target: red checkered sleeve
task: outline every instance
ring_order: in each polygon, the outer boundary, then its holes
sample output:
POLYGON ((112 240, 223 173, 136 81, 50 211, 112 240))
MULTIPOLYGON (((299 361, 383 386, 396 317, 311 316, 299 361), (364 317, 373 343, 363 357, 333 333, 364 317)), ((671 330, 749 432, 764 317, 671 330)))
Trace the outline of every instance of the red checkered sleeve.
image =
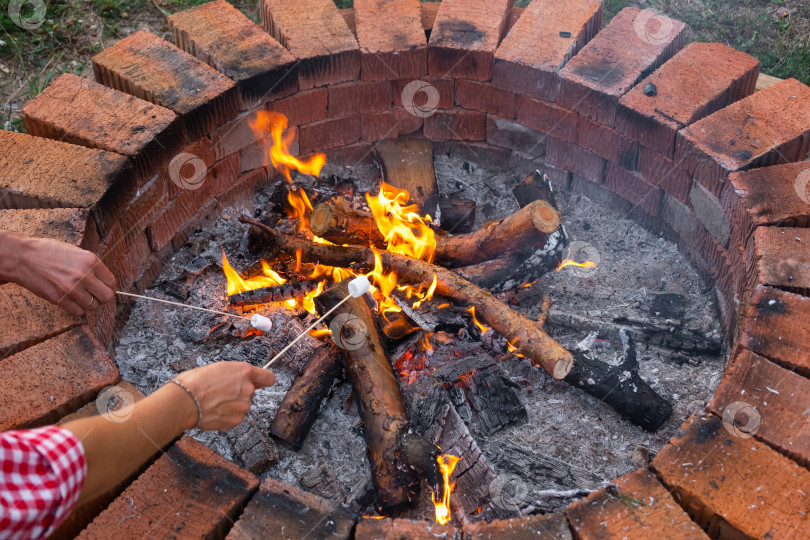
POLYGON ((0 432, 0 539, 37 538, 48 536, 66 519, 75 506, 84 483, 86 474, 84 450, 79 440, 69 431, 57 426, 50 426, 36 429, 0 432))

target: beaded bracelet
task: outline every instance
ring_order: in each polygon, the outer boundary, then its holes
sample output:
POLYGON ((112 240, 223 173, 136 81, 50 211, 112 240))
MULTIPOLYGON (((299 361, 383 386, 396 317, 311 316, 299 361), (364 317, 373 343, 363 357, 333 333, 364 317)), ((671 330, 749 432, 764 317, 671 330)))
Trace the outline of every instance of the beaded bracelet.
POLYGON ((170 381, 183 389, 193 400, 197 408, 198 415, 198 419, 196 424, 192 429, 196 428, 200 425, 202 418, 202 409, 200 404, 198 400, 190 390, 177 379, 170 381))

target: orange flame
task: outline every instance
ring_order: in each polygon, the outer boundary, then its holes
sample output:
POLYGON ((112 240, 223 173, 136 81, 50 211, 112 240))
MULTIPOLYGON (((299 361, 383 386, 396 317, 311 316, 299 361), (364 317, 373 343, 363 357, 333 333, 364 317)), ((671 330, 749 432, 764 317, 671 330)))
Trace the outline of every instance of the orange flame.
POLYGON ((436 502, 434 494, 430 495, 435 508, 436 521, 441 524, 444 524, 451 520, 450 499, 450 495, 456 483, 450 483, 449 478, 455 468, 456 464, 462 458, 447 454, 443 454, 437 457, 437 461, 443 477, 443 496, 441 502, 436 502))
POLYGON ((317 339, 319 339, 323 337, 330 336, 332 332, 329 328, 325 328, 323 329, 315 329, 310 331, 309 334, 313 337, 317 339))
POLYGON ((465 311, 471 314, 472 320, 482 333, 484 333, 490 330, 490 328, 484 325, 478 321, 475 312, 475 308, 476 307, 472 306, 465 311))
POLYGON ((290 188, 287 197, 289 203, 292 208, 288 213, 290 219, 298 219, 297 232, 308 229, 309 217, 313 209, 313 207, 303 188, 290 188))
POLYGON ((569 259, 564 259, 558 266, 554 271, 559 271, 563 268, 570 266, 574 266, 584 268, 596 267, 597 263, 590 261, 586 261, 582 263, 579 263, 573 260, 569 259))
POLYGON ((269 132, 273 144, 269 150, 269 155, 272 165, 291 182, 290 170, 296 170, 304 174, 318 176, 326 161, 325 155, 321 153, 316 154, 306 161, 299 160, 290 153, 289 146, 293 141, 296 133, 292 130, 287 131, 288 121, 287 117, 281 113, 264 111, 259 111, 255 120, 249 122, 251 129, 262 136, 266 140, 266 136, 269 132))
POLYGON ((227 280, 227 292, 228 296, 265 287, 270 287, 283 284, 287 281, 277 274, 269 265, 266 261, 262 260, 263 275, 243 279, 233 268, 229 263, 223 248, 222 266, 227 280))
POLYGON ((407 191, 398 189, 383 182, 376 198, 367 193, 366 197, 378 228, 382 234, 387 245, 386 249, 395 253, 406 255, 432 263, 435 254, 436 244, 435 233, 427 224, 430 220, 429 216, 421 217, 416 213, 418 208, 415 204, 403 206, 410 199, 407 191))

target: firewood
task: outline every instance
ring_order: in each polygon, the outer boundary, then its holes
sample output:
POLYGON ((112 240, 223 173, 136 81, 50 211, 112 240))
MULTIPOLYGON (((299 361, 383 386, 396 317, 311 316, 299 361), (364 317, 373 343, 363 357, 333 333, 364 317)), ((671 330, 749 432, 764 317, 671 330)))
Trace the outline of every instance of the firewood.
POLYGON ((278 408, 274 419, 270 427, 270 433, 279 440, 298 450, 302 447, 304 440, 317 417, 321 402, 342 370, 338 357, 338 349, 331 343, 322 346, 315 351, 302 371, 295 379, 278 408))
MULTIPOLYGON (((386 354, 374 315, 365 297, 349 299, 327 319, 332 330, 332 337, 340 347, 346 374, 352 385, 355 397, 365 429, 368 455, 379 505, 388 508, 413 502, 418 495, 419 479, 415 471, 409 464, 398 443, 402 435, 408 428, 408 419, 396 375, 386 354)), ((314 299, 319 313, 325 313, 348 295, 348 280, 343 280, 314 299)))
POLYGON ((442 305, 448 304, 447 300, 441 297, 435 297, 426 301, 421 301, 419 307, 415 308, 413 306, 418 299, 414 298, 408 299, 402 294, 395 290, 391 296, 395 303, 402 309, 406 316, 419 326, 422 330, 432 333, 441 331, 453 333, 467 326, 467 321, 458 313, 448 308, 438 308, 442 305))
POLYGON ((380 248, 385 248, 385 242, 375 222, 370 214, 351 209, 343 200, 331 200, 316 206, 310 216, 310 230, 317 236, 339 245, 347 244, 354 245, 373 245, 380 248))
POLYGON ((434 170, 433 151, 433 143, 426 139, 415 139, 399 138, 380 141, 373 148, 373 157, 381 171, 383 181, 397 188, 405 190, 409 193, 411 201, 419 207, 420 215, 428 214, 434 221, 437 217, 438 201, 438 189, 434 170))
MULTIPOLYGON (((416 284, 430 285, 435 275, 437 282, 436 292, 461 305, 472 305, 476 307, 476 313, 485 323, 493 328, 524 354, 536 365, 543 368, 556 379, 563 379, 571 369, 574 356, 552 338, 535 322, 515 311, 487 291, 469 282, 450 270, 405 256, 382 250, 379 255, 386 271, 395 271, 401 280, 416 284)), ((241 216, 240 221, 263 229, 272 235, 278 248, 288 253, 301 251, 303 259, 320 262, 332 266, 374 268, 374 252, 369 248, 353 246, 337 246, 313 243, 307 240, 281 233, 263 224, 241 216)))
POLYGON ((229 296, 229 302, 232 307, 242 307, 283 301, 302 298, 312 291, 318 289, 318 281, 312 280, 307 280, 303 281, 292 281, 278 286, 261 288, 229 296))
POLYGON ((537 200, 544 200, 556 207, 556 202, 553 188, 547 175, 542 174, 536 170, 525 177, 512 191, 514 198, 521 208, 522 208, 537 200))
POLYGON ((439 199, 440 221, 439 225, 443 230, 453 234, 470 233, 473 229, 475 218, 476 205, 475 201, 463 199, 439 199))

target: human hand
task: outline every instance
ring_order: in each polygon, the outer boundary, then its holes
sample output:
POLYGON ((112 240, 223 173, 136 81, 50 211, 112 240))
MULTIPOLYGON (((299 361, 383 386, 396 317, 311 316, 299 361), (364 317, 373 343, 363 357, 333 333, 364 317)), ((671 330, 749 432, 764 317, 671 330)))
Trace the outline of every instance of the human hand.
MULTIPOLYGON (((198 427, 203 430, 225 431, 241 423, 250 407, 253 394, 256 389, 273 385, 275 381, 274 373, 244 362, 218 362, 182 373, 175 378, 195 396, 202 411, 202 418, 198 427)), ((192 417, 186 427, 191 428, 197 423, 198 415, 195 405, 192 417)))
POLYGON ((82 316, 88 311, 97 310, 101 303, 113 301, 115 297, 116 282, 114 277, 104 264, 92 253, 70 244, 51 239, 25 237, 20 239, 19 263, 10 279, 37 295, 61 307, 73 315, 82 316))

